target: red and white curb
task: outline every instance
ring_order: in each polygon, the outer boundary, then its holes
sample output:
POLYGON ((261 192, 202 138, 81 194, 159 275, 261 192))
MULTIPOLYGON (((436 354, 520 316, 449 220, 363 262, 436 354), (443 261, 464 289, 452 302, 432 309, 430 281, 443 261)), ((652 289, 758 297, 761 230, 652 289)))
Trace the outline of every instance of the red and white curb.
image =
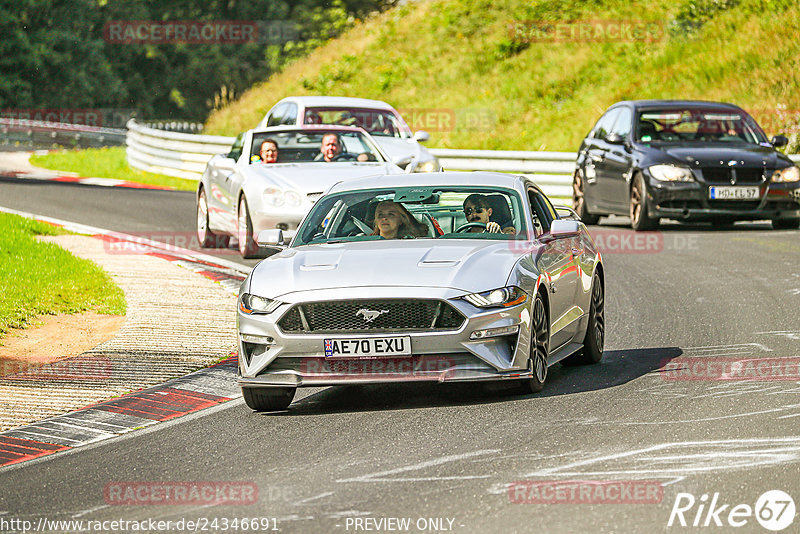
POLYGON ((241 394, 236 381, 238 357, 234 355, 217 364, 163 384, 32 424, 0 433, 0 468, 108 439, 128 432, 182 416, 238 398, 241 394))
POLYGON ((23 179, 57 182, 71 183, 85 185, 90 185, 108 187, 117 187, 158 190, 176 190, 175 188, 167 186, 161 186, 116 179, 95 177, 83 177, 68 175, 60 175, 38 171, 24 171, 0 170, 0 176, 23 179))
MULTIPOLYGON (((88 406, 79 410, 0 433, 0 467, 16 464, 114 437, 142 427, 150 426, 241 397, 237 382, 237 355, 232 355, 220 363, 159 385, 111 400, 88 406)), ((0 211, 49 223, 74 232, 116 242, 131 242, 143 254, 158 256, 222 284, 223 288, 235 294, 251 268, 233 262, 156 241, 146 240, 140 237, 0 207, 0 211)))

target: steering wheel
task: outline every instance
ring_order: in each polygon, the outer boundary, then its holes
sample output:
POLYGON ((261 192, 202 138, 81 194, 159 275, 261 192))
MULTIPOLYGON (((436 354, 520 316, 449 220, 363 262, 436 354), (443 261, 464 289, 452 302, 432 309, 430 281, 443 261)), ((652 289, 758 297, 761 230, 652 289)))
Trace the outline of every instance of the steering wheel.
POLYGON ((456 229, 456 233, 466 232, 474 228, 481 228, 484 230, 486 229, 486 225, 484 223, 476 222, 471 222, 463 225, 456 229))
POLYGON ((339 161, 353 161, 357 160, 357 156, 353 154, 345 152, 341 152, 343 153, 338 154, 331 159, 332 162, 339 161))
POLYGON ((372 233, 373 230, 365 223, 356 217, 351 215, 351 219, 354 224, 358 227, 360 231, 367 235, 371 233, 372 233))

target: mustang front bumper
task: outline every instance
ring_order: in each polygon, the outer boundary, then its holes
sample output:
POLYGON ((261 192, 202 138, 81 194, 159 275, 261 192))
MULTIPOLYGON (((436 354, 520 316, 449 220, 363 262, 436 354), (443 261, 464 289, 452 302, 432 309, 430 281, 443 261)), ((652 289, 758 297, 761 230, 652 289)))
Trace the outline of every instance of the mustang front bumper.
MULTIPOLYGON (((238 310, 239 352, 239 385, 247 387, 293 387, 335 385, 345 383, 377 383, 381 382, 491 380, 529 376, 527 369, 530 333, 530 302, 507 308, 480 309, 459 298, 465 293, 450 289, 383 287, 369 289, 370 300, 381 299, 435 299, 447 302, 466 318, 459 327, 445 331, 377 331, 366 333, 337 332, 333 333, 287 334, 277 325, 293 305, 308 302, 309 295, 297 293, 281 298, 285 303, 269 315, 250 315, 238 310), (341 357, 325 357, 325 341, 332 339, 361 340, 371 338, 395 338, 399 336, 410 337, 411 354, 374 357, 345 356, 341 357), (513 333, 475 339, 475 333, 498 328, 511 329, 513 333)), ((313 301, 354 301, 351 289, 336 289, 313 293, 313 301)))

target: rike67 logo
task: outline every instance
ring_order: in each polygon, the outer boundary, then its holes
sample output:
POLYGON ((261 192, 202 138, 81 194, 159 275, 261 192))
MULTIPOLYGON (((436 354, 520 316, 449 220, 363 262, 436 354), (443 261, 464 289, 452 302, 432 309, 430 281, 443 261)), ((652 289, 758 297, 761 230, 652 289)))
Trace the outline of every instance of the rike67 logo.
POLYGON ((783 530, 792 524, 796 515, 796 509, 794 501, 786 492, 779 490, 771 490, 762 494, 756 501, 754 506, 745 503, 733 505, 726 502, 720 497, 720 493, 716 492, 709 498, 709 494, 704 494, 698 499, 691 493, 678 492, 671 511, 667 526, 696 527, 713 527, 738 528, 749 524, 753 518, 765 529, 775 532, 783 530))

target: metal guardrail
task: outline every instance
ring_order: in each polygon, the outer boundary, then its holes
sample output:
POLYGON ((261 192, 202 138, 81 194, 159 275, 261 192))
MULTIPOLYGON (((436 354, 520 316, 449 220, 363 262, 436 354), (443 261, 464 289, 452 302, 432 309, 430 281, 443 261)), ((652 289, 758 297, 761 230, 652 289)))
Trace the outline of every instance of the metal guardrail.
MULTIPOLYGON (((235 137, 199 135, 164 131, 148 127, 131 120, 128 124, 127 151, 128 161, 131 166, 147 171, 196 180, 200 179, 208 160, 214 155, 228 152, 235 137)), ((523 174, 532 178, 550 198, 565 199, 572 196, 572 176, 575 168, 576 152, 550 152, 438 149, 433 148, 429 151, 439 159, 444 169, 458 171, 493 171, 523 174)), ((800 155, 790 155, 793 161, 800 163, 800 155)))
POLYGON ((81 125, 11 118, 0 118, 0 150, 11 150, 23 148, 90 148, 125 145, 127 130, 81 125))
MULTIPOLYGON (((235 137, 197 135, 163 131, 148 127, 131 120, 128 124, 127 155, 129 164, 142 170, 184 178, 199 180, 209 159, 214 155, 228 152, 235 137)), ((542 187, 548 196, 558 198, 571 197, 571 179, 576 153, 438 149, 431 149, 446 170, 468 171, 481 170, 526 174, 542 187)))

